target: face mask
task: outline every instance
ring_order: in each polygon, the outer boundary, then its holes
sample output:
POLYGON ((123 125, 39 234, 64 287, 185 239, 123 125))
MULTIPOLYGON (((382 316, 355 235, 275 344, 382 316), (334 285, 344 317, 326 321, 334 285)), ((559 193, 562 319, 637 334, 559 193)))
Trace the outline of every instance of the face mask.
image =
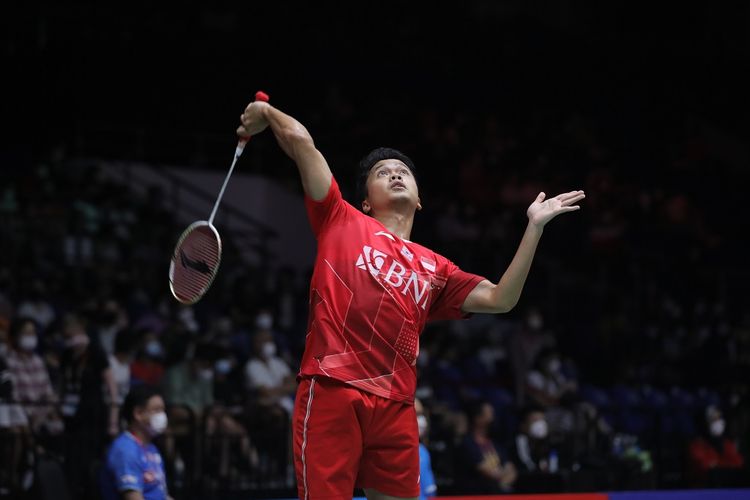
POLYGON ((546 420, 537 420, 530 425, 529 433, 533 438, 538 439, 543 439, 547 437, 548 431, 548 426, 546 420))
POLYGON ((260 330, 270 330, 273 325, 273 317, 269 314, 260 314, 256 319, 256 327, 260 330))
POLYGON ((541 329, 543 325, 543 320, 541 316, 542 315, 534 314, 528 318, 528 325, 531 330, 537 331, 541 329))
POLYGON ((428 423, 426 417, 423 415, 418 415, 417 418, 418 430, 420 438, 421 437, 425 436, 427 433, 428 427, 428 423))
POLYGON ((156 436, 162 434, 166 430, 168 422, 166 412, 160 412, 152 415, 149 421, 149 431, 152 436, 156 436))
POLYGON ((723 435, 725 428, 725 422, 722 418, 711 422, 710 427, 710 432, 712 436, 717 437, 723 435))
POLYGON ((210 369, 201 369, 199 373, 201 379, 209 381, 213 379, 213 371, 210 369))
POLYGON ((38 344, 38 340, 36 336, 26 335, 22 335, 19 340, 19 347, 25 351, 29 352, 35 350, 38 344))
POLYGON ((224 375, 228 374, 231 370, 231 361, 227 359, 221 359, 216 362, 214 368, 217 373, 224 375))
POLYGON ((146 343, 145 350, 148 355, 152 357, 159 357, 163 354, 163 350, 161 345, 157 340, 153 340, 146 343))
POLYGON ((554 373, 558 372, 561 368, 561 361, 558 359, 553 359, 549 361, 548 365, 548 369, 549 371, 554 373))
POLYGON ((66 339, 65 343, 66 347, 70 348, 83 347, 87 346, 89 343, 89 339, 87 335, 83 334, 77 334, 72 337, 66 339))
POLYGON ((276 347, 275 343, 271 342, 267 342, 263 345, 262 352, 263 356, 269 358, 275 356, 276 352, 276 347))

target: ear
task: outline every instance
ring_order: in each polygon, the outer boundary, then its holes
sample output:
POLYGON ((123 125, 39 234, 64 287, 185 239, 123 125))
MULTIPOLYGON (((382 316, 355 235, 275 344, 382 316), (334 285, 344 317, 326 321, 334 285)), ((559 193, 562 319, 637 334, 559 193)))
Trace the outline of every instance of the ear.
POLYGON ((367 199, 364 199, 362 203, 362 209, 365 214, 367 214, 369 213, 371 209, 371 205, 369 203, 367 199))
POLYGON ((421 200, 422 199, 418 198, 416 207, 417 211, 423 210, 422 209, 421 200))

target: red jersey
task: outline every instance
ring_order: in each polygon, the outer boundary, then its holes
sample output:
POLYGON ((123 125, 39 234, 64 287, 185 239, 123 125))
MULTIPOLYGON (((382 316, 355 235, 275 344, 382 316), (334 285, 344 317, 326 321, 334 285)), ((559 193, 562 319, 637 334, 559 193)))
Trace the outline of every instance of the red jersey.
POLYGON ((305 350, 302 360, 299 376, 323 375, 352 385, 362 390, 392 400, 412 402, 416 388, 416 361, 419 351, 419 336, 428 320, 456 319, 466 317, 460 310, 465 298, 483 278, 462 271, 451 261, 420 245, 400 238, 390 232, 377 220, 359 211, 343 199, 337 183, 334 178, 324 200, 316 201, 306 197, 306 208, 317 243, 317 253, 310 289, 310 307, 305 350))

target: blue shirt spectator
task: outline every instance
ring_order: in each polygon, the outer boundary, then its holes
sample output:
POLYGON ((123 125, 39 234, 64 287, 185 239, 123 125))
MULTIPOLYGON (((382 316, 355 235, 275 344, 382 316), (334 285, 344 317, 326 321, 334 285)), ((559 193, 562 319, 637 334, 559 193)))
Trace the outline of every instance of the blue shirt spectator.
POLYGON ((427 500, 436 496, 437 488, 432 470, 430 453, 425 444, 429 435, 429 424, 424 407, 419 399, 415 397, 415 409, 417 418, 419 437, 420 485, 420 493, 419 500, 427 500))
POLYGON ((105 500, 169 500, 165 471, 161 454, 151 440, 165 430, 167 423, 164 401, 155 388, 144 385, 132 387, 122 406, 123 415, 128 423, 128 429, 115 439, 108 450, 104 467, 100 476, 102 495, 105 500))
POLYGON ((427 500, 435 496, 437 489, 431 466, 430 454, 427 448, 424 444, 420 443, 419 446, 420 470, 420 500, 427 500))

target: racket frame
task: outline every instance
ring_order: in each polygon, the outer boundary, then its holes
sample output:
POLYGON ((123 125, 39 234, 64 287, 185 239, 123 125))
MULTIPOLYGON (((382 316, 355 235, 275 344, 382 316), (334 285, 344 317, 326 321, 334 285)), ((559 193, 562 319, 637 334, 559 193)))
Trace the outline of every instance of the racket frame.
POLYGON ((220 236, 217 230, 210 221, 195 221, 183 231, 175 246, 170 263, 169 274, 169 282, 170 290, 175 299, 181 303, 187 305, 191 305, 199 301, 210 287, 216 276, 221 262, 222 248, 222 244, 220 236), (190 301, 186 301, 179 297, 174 288, 173 281, 175 265, 179 257, 177 252, 185 239, 196 229, 203 226, 207 226, 213 233, 218 244, 218 259, 213 269, 209 280, 196 297, 190 301))

